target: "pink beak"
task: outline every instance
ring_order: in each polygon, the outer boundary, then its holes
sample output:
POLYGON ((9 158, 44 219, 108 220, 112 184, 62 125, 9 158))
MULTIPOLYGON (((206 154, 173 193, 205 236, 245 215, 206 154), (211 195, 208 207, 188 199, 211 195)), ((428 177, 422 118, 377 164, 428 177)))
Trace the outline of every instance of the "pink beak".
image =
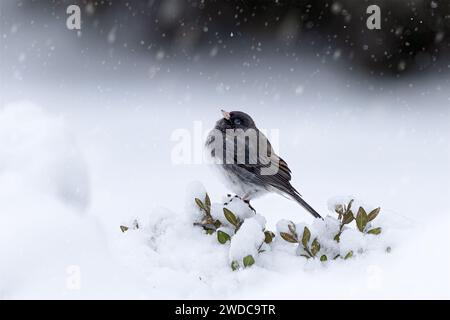
POLYGON ((221 111, 224 119, 229 120, 230 120, 231 115, 230 114, 229 112, 222 110, 221 111))

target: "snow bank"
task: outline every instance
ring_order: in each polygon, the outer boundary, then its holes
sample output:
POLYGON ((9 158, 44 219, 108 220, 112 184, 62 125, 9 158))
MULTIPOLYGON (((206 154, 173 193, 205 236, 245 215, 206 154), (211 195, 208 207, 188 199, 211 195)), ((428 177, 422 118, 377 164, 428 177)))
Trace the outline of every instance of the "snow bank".
MULTIPOLYGON (((203 229, 192 224, 203 214, 192 198, 205 199, 206 189, 199 183, 188 186, 186 210, 175 212, 162 208, 131 213, 138 216, 139 228, 121 232, 118 224, 112 239, 99 227, 94 213, 89 207, 90 189, 88 171, 68 125, 64 120, 28 103, 19 103, 0 109, 0 218, 2 225, 0 236, 0 256, 4 257, 0 268, 0 287, 0 298, 177 298, 182 299, 213 298, 247 299, 340 298, 450 298, 450 256, 446 246, 450 241, 448 230, 450 220, 447 215, 429 216, 424 212, 421 222, 412 222, 398 214, 382 210, 373 227, 383 227, 381 235, 362 234, 354 229, 343 229, 339 245, 331 238, 340 227, 335 213, 309 225, 302 222, 303 216, 297 215, 293 224, 298 232, 308 225, 311 231, 310 246, 314 237, 318 238, 327 255, 338 252, 342 255, 352 249, 356 252, 354 258, 323 261, 298 256, 298 245, 284 241, 275 230, 289 232, 288 221, 275 223, 283 214, 267 222, 237 198, 227 197, 211 204, 211 214, 225 223, 220 229, 229 232, 233 239, 221 245, 215 235, 207 235, 203 229), (241 259, 250 251, 257 262, 249 268, 233 271, 230 267, 230 259, 241 259), (234 212, 243 222, 236 234, 223 215, 224 207, 234 212), (258 252, 256 245, 262 242, 264 226, 277 234, 272 243, 263 245, 264 252, 258 252)), ((348 196, 330 201, 331 210, 337 203, 349 201, 348 196)), ((258 212, 264 213, 265 206, 255 206, 258 212)), ((158 200, 145 198, 149 203, 158 200)), ((363 204, 370 211, 370 205, 363 204)))
POLYGON ((0 270, 0 297, 9 299, 32 298, 68 298, 72 299, 109 297, 107 298, 136 297, 139 293, 140 285, 132 276, 113 259, 103 233, 97 224, 95 219, 88 216, 81 216, 52 196, 24 194, 26 201, 19 194, 7 203, 0 202, 0 219, 2 223, 2 232, 0 232, 0 256, 3 257, 0 270))
POLYGON ((230 283, 227 274, 231 273, 228 262, 227 250, 217 242, 215 237, 205 235, 202 229, 193 226, 192 221, 188 215, 180 215, 163 208, 157 208, 139 218, 140 228, 135 230, 131 229, 123 233, 118 228, 114 243, 117 258, 138 277, 142 280, 146 288, 146 297, 157 299, 174 298, 183 299, 195 297, 207 297, 209 292, 228 292, 230 283))
POLYGON ((63 118, 48 114, 41 108, 29 102, 18 102, 7 105, 0 109, 0 197, 19 191, 40 192, 44 194, 53 194, 62 202, 81 209, 85 209, 89 203, 90 189, 87 168, 73 137, 70 133, 63 118))
POLYGON ((126 273, 111 256, 105 237, 95 218, 82 214, 88 204, 89 196, 89 180, 84 162, 63 119, 49 114, 42 109, 28 102, 22 102, 9 105, 0 109, 0 219, 2 227, 0 234, 0 276, 0 298, 88 298, 137 296, 140 284, 130 285, 134 281, 132 276, 127 276, 127 281, 122 283, 121 279, 126 273))

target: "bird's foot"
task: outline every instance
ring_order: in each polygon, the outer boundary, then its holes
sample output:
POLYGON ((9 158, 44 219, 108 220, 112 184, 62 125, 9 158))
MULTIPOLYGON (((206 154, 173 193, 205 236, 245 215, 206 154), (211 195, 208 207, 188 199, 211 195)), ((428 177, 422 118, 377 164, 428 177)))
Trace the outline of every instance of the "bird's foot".
POLYGON ((251 206, 250 201, 251 200, 242 199, 242 201, 246 203, 253 212, 254 210, 255 215, 256 214, 256 210, 251 206))
POLYGON ((248 206, 256 215, 256 210, 251 206, 250 201, 250 200, 245 197, 241 197, 237 195, 232 196, 231 194, 228 194, 227 197, 230 198, 229 202, 225 202, 224 205, 227 205, 228 203, 233 201, 234 198, 237 198, 241 200, 248 205, 248 206))

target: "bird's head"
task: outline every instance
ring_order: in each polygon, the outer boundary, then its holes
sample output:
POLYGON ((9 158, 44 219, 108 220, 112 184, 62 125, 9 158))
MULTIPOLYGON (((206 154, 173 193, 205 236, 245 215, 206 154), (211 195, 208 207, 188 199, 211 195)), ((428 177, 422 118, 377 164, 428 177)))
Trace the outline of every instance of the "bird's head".
POLYGON ((241 129, 245 131, 248 129, 256 129, 256 126, 252 118, 247 114, 243 112, 239 111, 233 111, 229 112, 221 110, 223 116, 216 124, 216 128, 222 131, 229 129, 241 129))

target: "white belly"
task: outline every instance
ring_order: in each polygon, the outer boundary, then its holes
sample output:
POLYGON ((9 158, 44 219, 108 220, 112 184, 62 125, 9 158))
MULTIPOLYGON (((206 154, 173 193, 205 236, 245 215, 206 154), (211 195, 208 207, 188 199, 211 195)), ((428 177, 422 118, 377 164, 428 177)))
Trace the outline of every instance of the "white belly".
POLYGON ((211 152, 212 150, 211 145, 206 144, 205 148, 208 161, 215 172, 217 173, 224 184, 228 189, 240 197, 250 200, 260 196, 268 192, 266 188, 259 186, 242 179, 243 178, 239 176, 232 171, 226 169, 221 163, 222 159, 212 157, 211 152))

